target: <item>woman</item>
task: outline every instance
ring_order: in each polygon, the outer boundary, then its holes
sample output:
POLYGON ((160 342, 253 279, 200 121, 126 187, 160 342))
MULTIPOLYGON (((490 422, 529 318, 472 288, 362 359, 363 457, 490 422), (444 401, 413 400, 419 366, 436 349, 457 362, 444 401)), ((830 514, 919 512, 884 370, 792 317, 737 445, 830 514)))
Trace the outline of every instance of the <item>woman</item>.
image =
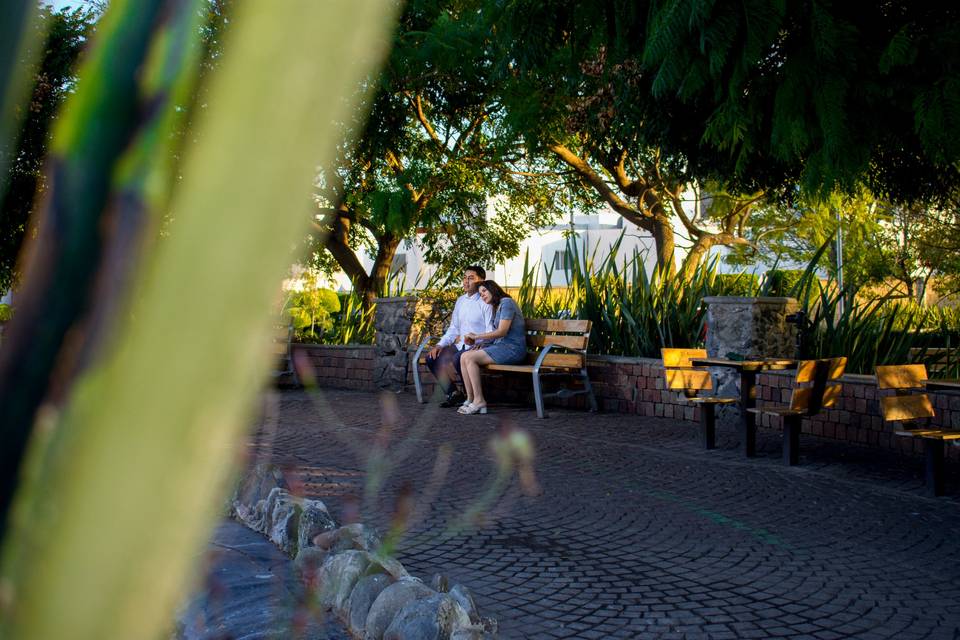
POLYGON ((461 370, 467 394, 467 402, 458 411, 463 414, 487 413, 487 404, 483 394, 480 375, 480 367, 491 363, 502 364, 515 364, 524 362, 527 356, 525 323, 520 309, 510 296, 492 280, 485 280, 477 287, 482 300, 493 307, 494 316, 493 325, 495 330, 485 333, 467 333, 465 337, 468 344, 492 340, 492 343, 479 346, 464 353, 461 357, 461 370))

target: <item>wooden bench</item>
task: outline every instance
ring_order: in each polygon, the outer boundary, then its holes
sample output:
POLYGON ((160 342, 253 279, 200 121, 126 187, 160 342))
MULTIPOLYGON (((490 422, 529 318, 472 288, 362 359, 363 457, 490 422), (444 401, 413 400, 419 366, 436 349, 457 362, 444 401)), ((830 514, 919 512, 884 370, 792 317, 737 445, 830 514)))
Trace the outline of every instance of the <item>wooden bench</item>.
POLYGON ((710 395, 706 396, 699 395, 701 391, 712 391, 714 387, 713 380, 708 369, 704 367, 692 367, 691 358, 707 358, 706 349, 661 348, 661 352, 667 388, 680 392, 685 400, 700 406, 701 443, 705 449, 715 449, 716 405, 737 403, 737 398, 710 395))
MULTIPOLYGON (((538 418, 545 418, 544 397, 566 397, 582 394, 587 394, 592 412, 598 410, 597 404, 587 372, 586 364, 587 350, 592 323, 588 320, 532 319, 525 319, 528 354, 526 363, 511 365, 490 364, 482 367, 482 371, 490 373, 518 373, 531 375, 538 418), (562 389, 555 393, 543 394, 541 380, 545 376, 571 378, 582 382, 583 389, 562 389)), ((438 339, 427 335, 421 343, 412 360, 412 368, 417 399, 422 404, 425 400, 418 366, 425 363, 425 353, 438 339)))
POLYGON ((778 416, 782 419, 783 431, 783 460, 786 465, 793 466, 799 463, 799 438, 803 418, 814 416, 824 409, 834 406, 839 399, 842 386, 839 381, 845 371, 847 358, 839 358, 801 361, 797 363, 793 388, 789 405, 765 405, 747 410, 753 413, 778 416))
POLYGON ((903 428, 894 432, 897 436, 923 440, 925 455, 925 485, 928 493, 933 496, 944 495, 944 446, 946 442, 960 443, 960 431, 929 428, 929 423, 935 412, 928 395, 923 392, 927 374, 926 366, 921 364, 876 366, 877 385, 880 391, 893 391, 891 395, 881 395, 880 401, 884 422, 899 422, 903 428))

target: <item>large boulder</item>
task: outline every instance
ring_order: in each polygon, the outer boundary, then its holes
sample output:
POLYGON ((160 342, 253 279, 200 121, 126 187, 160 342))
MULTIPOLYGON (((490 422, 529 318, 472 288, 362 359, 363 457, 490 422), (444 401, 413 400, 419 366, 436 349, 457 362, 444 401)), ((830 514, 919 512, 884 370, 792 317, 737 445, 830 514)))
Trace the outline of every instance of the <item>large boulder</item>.
POLYGON ((381 593, 385 589, 393 582, 393 578, 383 572, 362 576, 357 582, 350 596, 347 606, 347 623, 350 630, 356 637, 363 637, 369 612, 374 602, 381 593))
POLYGON ((269 539, 287 554, 292 555, 296 553, 300 518, 302 510, 298 501, 283 490, 281 495, 273 502, 273 508, 270 512, 270 521, 267 533, 269 539))
POLYGON ((313 545, 313 541, 319 534, 336 529, 336 523, 331 516, 325 505, 322 501, 313 499, 303 499, 301 505, 301 513, 298 526, 297 543, 297 549, 301 550, 313 545))
POLYGON ((400 610, 384 633, 383 640, 446 640, 455 629, 469 625, 470 621, 467 614, 454 599, 445 594, 438 594, 422 599, 411 601, 400 610))
POLYGON ((329 550, 334 553, 347 550, 361 550, 373 552, 381 546, 381 541, 371 529, 361 524, 355 523, 332 530, 323 532, 313 537, 313 545, 329 550))
POLYGON ((404 578, 385 588, 376 599, 370 609, 365 625, 364 640, 382 640, 387 629, 391 624, 398 613, 409 603, 436 595, 434 591, 415 578, 404 578))
POLYGON ((235 509, 242 507, 246 509, 251 509, 259 502, 266 499, 270 492, 276 488, 289 490, 289 486, 281 469, 275 465, 267 463, 259 463, 251 468, 242 478, 236 488, 232 501, 235 509))
POLYGON ((359 579, 365 574, 371 563, 369 555, 363 551, 347 551, 342 553, 328 556, 318 574, 319 598, 321 604, 326 607, 332 608, 341 613, 345 612, 345 605, 359 579))

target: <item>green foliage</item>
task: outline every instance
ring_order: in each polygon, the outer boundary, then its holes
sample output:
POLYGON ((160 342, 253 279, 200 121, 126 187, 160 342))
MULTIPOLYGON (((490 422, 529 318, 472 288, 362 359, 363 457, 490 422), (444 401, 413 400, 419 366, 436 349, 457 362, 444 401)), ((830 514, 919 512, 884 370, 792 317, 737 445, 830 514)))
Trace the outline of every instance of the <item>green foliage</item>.
POLYGON ((376 306, 364 307, 362 298, 356 291, 352 291, 340 297, 340 310, 332 314, 330 328, 318 341, 328 344, 344 345, 349 344, 374 344, 376 306))
POLYGON ((766 283, 765 281, 766 295, 780 297, 791 296, 796 290, 798 285, 805 276, 805 270, 789 269, 791 270, 775 269, 770 269, 765 275, 766 283))
POLYGON ((341 310, 341 302, 335 291, 323 288, 307 288, 301 291, 291 292, 286 308, 294 327, 297 339, 301 341, 311 341, 331 330, 334 325, 333 314, 341 310))
POLYGON ((747 297, 756 296, 760 290, 760 279, 758 275, 754 273, 740 272, 742 273, 717 273, 714 278, 714 293, 711 295, 718 295, 747 297))
POLYGON ((550 285, 549 271, 545 285, 538 286, 539 265, 532 267, 525 261, 522 284, 515 297, 524 314, 533 317, 568 317, 592 320, 590 352, 611 355, 659 357, 661 347, 691 347, 703 344, 705 310, 701 303, 704 296, 720 293, 725 285, 717 279, 716 263, 700 265, 689 280, 673 277, 658 269, 648 277, 641 255, 635 252, 622 267, 618 265, 620 240, 611 247, 608 255, 597 260, 598 246, 589 254, 586 247, 578 247, 575 241, 568 240, 567 252, 573 257, 567 272, 569 285, 558 291, 550 285))
MULTIPOLYGON (((821 250, 795 285, 790 293, 799 300, 809 322, 802 330, 800 358, 818 358, 846 356, 848 360, 847 370, 852 373, 872 374, 877 365, 909 363, 916 360, 910 350, 949 346, 960 344, 960 311, 940 309, 928 309, 916 304, 893 300, 889 295, 858 301, 849 287, 840 288, 832 278, 823 283, 816 276, 816 265, 823 255, 821 250)), ((938 372, 942 376, 956 375, 960 372, 956 368, 938 372)), ((920 361, 925 360, 921 352, 920 361)))
POLYGON ((0 304, 0 322, 7 322, 11 320, 13 316, 13 309, 10 305, 6 304, 0 304))
POLYGON ((663 126, 664 145, 693 159, 696 172, 715 172, 763 187, 786 186, 798 178, 809 192, 825 196, 835 189, 854 190, 861 181, 875 191, 902 200, 944 197, 960 185, 960 86, 955 71, 960 59, 960 16, 950 4, 889 2, 866 9, 857 3, 748 0, 669 0, 651 3, 642 60, 654 79, 650 91, 666 103, 678 100, 693 112, 684 126, 663 126))

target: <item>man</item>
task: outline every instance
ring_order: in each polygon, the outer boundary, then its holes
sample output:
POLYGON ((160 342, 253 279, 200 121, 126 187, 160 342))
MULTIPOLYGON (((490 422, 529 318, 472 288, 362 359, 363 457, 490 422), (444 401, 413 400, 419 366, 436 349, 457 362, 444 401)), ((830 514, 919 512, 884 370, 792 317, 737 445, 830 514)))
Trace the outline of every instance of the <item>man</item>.
POLYGON ((457 390, 454 381, 454 372, 460 376, 460 355, 470 346, 464 343, 463 336, 469 333, 485 333, 492 330, 492 308, 481 300, 477 286, 486 279, 485 269, 476 265, 465 267, 463 278, 464 294, 457 299, 452 313, 450 326, 433 349, 428 354, 426 364, 437 380, 445 395, 445 399, 441 404, 442 408, 459 406, 465 399, 464 394, 457 390))

